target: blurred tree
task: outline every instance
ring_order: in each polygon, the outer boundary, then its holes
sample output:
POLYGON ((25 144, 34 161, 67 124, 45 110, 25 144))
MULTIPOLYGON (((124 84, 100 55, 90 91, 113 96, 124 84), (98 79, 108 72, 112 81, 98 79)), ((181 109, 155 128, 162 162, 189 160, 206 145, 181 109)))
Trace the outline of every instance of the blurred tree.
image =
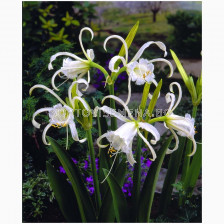
POLYGON ((161 10, 161 6, 162 2, 161 1, 157 2, 159 1, 155 1, 153 2, 149 2, 150 11, 153 13, 153 22, 156 22, 156 17, 157 13, 161 10))

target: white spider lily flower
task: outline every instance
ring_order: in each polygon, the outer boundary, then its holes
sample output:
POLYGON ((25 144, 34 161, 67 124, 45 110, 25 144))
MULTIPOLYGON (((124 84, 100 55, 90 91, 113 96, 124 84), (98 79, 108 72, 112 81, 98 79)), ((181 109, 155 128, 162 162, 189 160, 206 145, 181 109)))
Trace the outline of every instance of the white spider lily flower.
POLYGON ((53 107, 42 108, 36 111, 33 115, 33 117, 32 122, 35 127, 39 129, 40 128, 40 124, 39 123, 35 121, 35 117, 39 114, 43 112, 49 112, 49 119, 50 117, 49 123, 45 128, 42 135, 42 139, 44 143, 44 144, 48 145, 47 141, 46 140, 46 134, 48 130, 51 126, 60 128, 61 127, 66 127, 67 136, 66 149, 68 145, 68 130, 67 126, 69 126, 71 131, 72 137, 75 141, 80 141, 78 142, 82 143, 87 140, 86 139, 86 138, 80 140, 78 136, 78 134, 74 120, 73 109, 75 109, 74 106, 74 100, 80 100, 86 110, 90 109, 88 105, 79 95, 79 89, 77 96, 76 96, 72 98, 72 88, 75 84, 84 83, 85 83, 88 88, 88 83, 86 83, 86 81, 79 80, 74 82, 73 83, 69 89, 68 92, 70 104, 74 107, 73 108, 69 107, 56 93, 47 87, 43 85, 36 85, 31 88, 29 92, 31 96, 33 90, 37 88, 40 88, 45 90, 57 98, 60 103, 61 104, 58 104, 53 107))
POLYGON ((132 165, 136 162, 133 157, 132 150, 132 143, 135 136, 137 134, 140 136, 149 148, 152 154, 152 160, 153 162, 156 158, 156 154, 153 148, 144 136, 141 134, 139 129, 141 128, 149 132, 154 136, 155 140, 151 140, 151 143, 154 144, 160 139, 160 135, 156 128, 150 124, 144 122, 140 122, 134 119, 129 109, 123 101, 119 98, 115 96, 111 95, 110 95, 103 98, 102 103, 103 103, 105 99, 110 98, 114 99, 118 102, 123 106, 127 113, 129 118, 127 118, 122 115, 111 108, 107 106, 100 107, 96 107, 94 111, 94 115, 95 117, 99 109, 100 110, 110 115, 114 116, 125 123, 115 131, 109 131, 101 136, 97 139, 97 143, 99 147, 104 148, 108 146, 109 145, 104 145, 100 144, 100 142, 103 138, 107 138, 107 139, 110 143, 109 153, 113 154, 111 155, 113 156, 118 154, 116 153, 122 153, 120 152, 126 153, 127 158, 128 162, 132 165))
POLYGON ((58 104, 54 106, 49 108, 42 108, 36 111, 33 115, 32 123, 36 128, 40 128, 40 124, 35 121, 35 117, 39 114, 43 112, 48 112, 49 114, 49 123, 44 129, 42 136, 43 143, 46 145, 50 145, 46 140, 46 134, 50 127, 58 127, 56 128, 66 127, 67 135, 67 139, 66 148, 67 150, 68 142, 68 125, 69 127, 71 132, 72 138, 76 141, 80 141, 78 142, 82 143, 86 141, 86 139, 79 139, 78 134, 74 120, 73 109, 66 105, 62 106, 61 104, 58 104))
POLYGON ((194 123, 195 125, 195 120, 193 117, 192 119, 190 114, 185 114, 185 117, 179 116, 180 115, 175 115, 173 112, 180 102, 182 96, 182 92, 180 84, 176 82, 174 82, 170 84, 170 91, 173 92, 173 85, 177 86, 179 90, 179 94, 177 102, 175 104, 175 95, 172 93, 167 93, 166 96, 166 102, 171 104, 170 105, 166 115, 166 121, 164 122, 164 126, 170 130, 174 136, 176 143, 176 144, 173 150, 168 149, 167 154, 169 154, 178 149, 179 142, 178 135, 186 137, 193 141, 193 148, 192 153, 188 156, 191 156, 195 154, 197 146, 194 138, 195 132, 195 128, 194 123), (174 130, 176 130, 178 134, 174 131, 174 130))
MULTIPOLYGON (((170 72, 169 77, 171 77, 173 73, 173 67, 171 63, 167 60, 163 58, 159 58, 150 60, 140 58, 147 47, 148 48, 151 44, 156 44, 160 49, 164 51, 164 58, 167 54, 166 47, 162 42, 158 41, 150 41, 144 44, 139 50, 130 62, 128 62, 128 49, 127 44, 123 38, 117 35, 113 35, 105 39, 104 46, 105 51, 106 49, 106 44, 109 39, 114 38, 121 40, 124 46, 125 50, 125 58, 120 56, 114 56, 109 63, 109 69, 113 72, 118 72, 120 68, 115 69, 115 65, 118 60, 121 60, 123 64, 126 68, 126 71, 129 76, 128 85, 128 97, 126 103, 127 105, 130 100, 131 94, 131 81, 135 82, 137 86, 138 85, 142 85, 146 83, 144 82, 153 83, 157 86, 157 81, 156 83, 154 72, 153 74, 154 69, 154 65, 151 63, 160 61, 167 63, 170 68, 170 72)), ((149 94, 149 98, 151 99, 151 94, 149 94)))
POLYGON ((93 39, 94 35, 93 31, 90 28, 86 27, 82 29, 81 30, 79 36, 79 40, 81 48, 86 58, 87 59, 83 59, 79 57, 74 54, 67 52, 61 52, 57 53, 50 58, 50 62, 48 66, 49 70, 53 69, 52 62, 59 56, 67 56, 71 58, 65 58, 63 61, 63 66, 57 71, 54 74, 51 81, 52 85, 53 88, 58 91, 59 90, 55 85, 55 77, 61 73, 63 73, 63 74, 62 78, 71 79, 79 79, 83 77, 87 72, 88 74, 88 84, 90 81, 90 75, 89 71, 90 67, 90 62, 94 60, 94 53, 92 49, 88 49, 86 52, 83 46, 82 39, 82 35, 83 31, 88 30, 91 34, 91 40, 93 39), (74 60, 70 59, 72 58, 76 60, 74 60))

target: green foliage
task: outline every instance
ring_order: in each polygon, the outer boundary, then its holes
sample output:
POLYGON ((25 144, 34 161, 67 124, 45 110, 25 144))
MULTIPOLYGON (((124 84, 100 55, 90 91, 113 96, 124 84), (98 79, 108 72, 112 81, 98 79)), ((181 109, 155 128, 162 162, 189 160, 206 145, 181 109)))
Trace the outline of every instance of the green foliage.
POLYGON ((172 48, 179 54, 181 58, 186 57, 195 58, 199 58, 201 57, 200 52, 201 54, 202 44, 202 38, 201 34, 202 30, 202 24, 201 13, 196 11, 177 11, 176 14, 172 14, 167 16, 168 23, 174 26, 173 36, 169 39, 172 48))
POLYGON ((47 208, 47 201, 52 203, 53 199, 54 199, 54 195, 48 181, 48 177, 46 173, 47 172, 40 171, 38 174, 34 169, 34 168, 32 164, 33 161, 31 156, 27 153, 25 153, 24 156, 24 161, 23 168, 25 172, 24 173, 22 190, 23 196, 22 200, 23 202, 23 217, 24 221, 29 221, 25 219, 30 219, 32 216, 36 220, 40 219, 47 208))

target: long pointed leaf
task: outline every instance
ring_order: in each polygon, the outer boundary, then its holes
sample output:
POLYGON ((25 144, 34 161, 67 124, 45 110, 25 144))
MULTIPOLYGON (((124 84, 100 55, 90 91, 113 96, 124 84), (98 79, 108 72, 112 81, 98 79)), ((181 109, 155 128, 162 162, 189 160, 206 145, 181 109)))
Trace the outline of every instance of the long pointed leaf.
POLYGON ((202 145, 200 144, 197 145, 197 150, 194 156, 192 161, 183 186, 184 186, 185 191, 191 196, 193 192, 195 186, 199 175, 200 173, 202 162, 202 145))
POLYGON ((139 203, 138 206, 138 216, 137 218, 138 222, 149 222, 152 204, 154 196, 156 185, 161 167, 167 150, 171 142, 173 136, 170 136, 163 145, 161 149, 160 148, 156 159, 151 165, 149 170, 145 181, 143 187, 140 197, 139 203))
POLYGON ((173 184, 175 183, 179 168, 181 161, 182 156, 186 140, 186 138, 184 137, 179 137, 179 141, 180 141, 178 149, 170 155, 170 161, 169 159, 168 169, 163 186, 162 193, 160 199, 160 209, 159 207, 160 213, 166 214, 166 212, 170 202, 173 189, 172 183, 173 184))
POLYGON ((85 186, 82 180, 79 169, 76 166, 71 159, 68 153, 52 138, 47 136, 47 139, 50 143, 53 150, 57 156, 62 165, 65 170, 68 177, 71 182, 74 192, 75 193, 78 205, 82 220, 82 222, 92 222, 96 221, 95 211, 92 202, 85 186))
MULTIPOLYGON (((98 222, 114 222, 115 218, 113 203, 111 203, 113 199, 112 196, 110 189, 108 187, 104 198, 103 199, 102 204, 99 215, 98 222)), ((119 164, 116 170, 115 171, 114 175, 121 188, 124 182, 127 166, 126 159, 123 159, 119 164)))
MULTIPOLYGON (((107 177, 108 186, 109 185, 113 200, 114 210, 117 221, 118 222, 126 222, 128 221, 127 204, 126 199, 119 184, 112 173, 107 177)), ((105 169, 103 169, 105 176, 107 175, 109 171, 105 169)))
POLYGON ((61 211, 68 222, 81 222, 81 219, 77 203, 76 198, 73 191, 71 186, 64 177, 63 175, 56 171, 56 170, 51 164, 47 162, 46 165, 48 178, 49 178, 51 188, 52 188, 61 211))

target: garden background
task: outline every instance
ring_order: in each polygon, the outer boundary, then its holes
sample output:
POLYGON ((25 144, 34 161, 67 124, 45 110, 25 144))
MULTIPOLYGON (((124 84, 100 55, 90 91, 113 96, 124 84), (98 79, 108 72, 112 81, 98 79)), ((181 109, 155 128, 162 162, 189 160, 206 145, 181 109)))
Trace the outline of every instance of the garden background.
MULTIPOLYGON (((120 43, 113 41, 108 46, 108 53, 103 50, 103 42, 108 35, 117 34, 126 37, 132 26, 139 20, 139 28, 130 51, 131 58, 142 44, 151 40, 159 40, 165 43, 168 49, 174 50, 180 59, 186 71, 194 77, 198 77, 201 73, 201 2, 164 2, 160 3, 140 2, 23 2, 23 222, 61 222, 65 221, 60 211, 49 184, 46 172, 46 161, 50 161, 63 173, 65 172, 50 149, 43 145, 41 138, 41 132, 34 129, 31 122, 32 114, 39 108, 55 102, 54 98, 46 94, 41 98, 37 95, 29 97, 29 90, 34 84, 39 83, 50 86, 50 77, 54 74, 47 69, 50 56, 59 51, 65 51, 77 53, 81 52, 78 42, 78 35, 81 28, 88 26, 94 30, 95 37, 92 43, 84 39, 84 45, 95 50, 96 59, 102 64, 108 65, 109 58, 119 52, 120 43), (152 13, 158 11, 154 17, 152 13)), ((192 222, 201 220, 201 182, 199 178, 195 193, 194 200, 184 207, 182 212, 176 217, 175 210, 175 202, 171 207, 171 211, 169 217, 157 217, 157 204, 153 206, 152 216, 155 222, 167 221, 192 222)), ((86 155, 87 147, 84 143, 79 149, 73 140, 69 139, 70 153, 74 160, 83 171, 89 191, 93 193, 93 184, 91 178, 88 174, 89 168, 89 159, 86 155)), ((164 97, 170 83, 176 80, 182 85, 184 97, 178 109, 178 114, 183 115, 192 110, 190 97, 179 73, 176 69, 174 75, 171 79, 165 79, 159 103, 158 109, 167 109, 162 107, 165 103, 164 97)), ((89 104, 93 106, 92 97, 98 100, 102 99, 105 94, 104 77, 100 71, 96 70, 91 73, 91 86, 88 90, 89 104)), ((115 88, 120 98, 127 99, 127 75, 123 74, 118 77, 115 88)), ((135 86, 130 105, 130 109, 136 109, 136 105, 141 101, 141 89, 135 86)), ((162 183, 168 164, 168 156, 164 161, 156 190, 158 199, 161 192, 162 183)), ((158 62, 155 73, 160 78, 168 75, 169 69, 158 62)), ((197 141, 201 141, 201 109, 199 109, 196 120, 198 134, 195 137, 197 141)), ((132 184, 129 175, 123 188, 127 198, 130 197, 132 184)), ((160 55, 156 48, 143 53, 149 58, 160 55)), ((61 144, 65 144, 65 133, 61 130, 57 133, 61 140, 61 144)), ((149 164, 143 157, 142 165, 147 172, 149 164)), ((166 57, 176 67, 170 54, 166 57)), ((161 125, 160 130, 163 134, 165 130, 161 125)), ((92 131, 97 138, 97 129, 92 131)), ((62 61, 58 60, 58 69, 62 61)), ((79 136, 85 135, 79 130, 79 136)), ((43 115, 42 122, 47 122, 43 115)), ((58 138, 54 133, 54 138, 58 138)))

